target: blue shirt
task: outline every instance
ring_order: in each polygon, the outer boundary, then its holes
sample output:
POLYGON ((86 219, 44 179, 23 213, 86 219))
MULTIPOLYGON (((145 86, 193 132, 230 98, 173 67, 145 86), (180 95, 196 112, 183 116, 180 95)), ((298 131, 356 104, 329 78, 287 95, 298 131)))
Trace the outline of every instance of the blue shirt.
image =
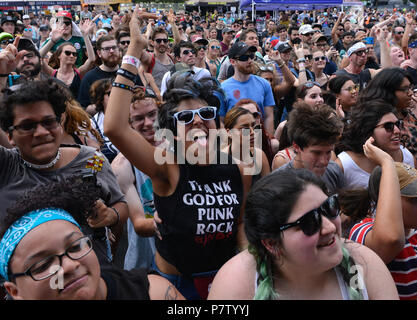
POLYGON ((264 117, 265 115, 264 108, 270 106, 275 106, 275 102, 271 86, 270 86, 269 82, 261 77, 254 75, 250 75, 249 81, 241 82, 236 80, 232 77, 228 79, 221 84, 221 87, 224 91, 226 95, 226 104, 220 108, 220 116, 224 117, 226 115, 227 111, 231 109, 239 100, 248 98, 254 100, 258 105, 264 117))

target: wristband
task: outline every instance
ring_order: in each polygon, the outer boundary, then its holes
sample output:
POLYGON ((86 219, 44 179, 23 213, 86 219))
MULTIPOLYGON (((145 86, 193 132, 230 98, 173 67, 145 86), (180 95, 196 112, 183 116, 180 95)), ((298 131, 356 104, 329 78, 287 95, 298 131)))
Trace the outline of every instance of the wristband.
POLYGON ((306 72, 306 70, 304 68, 303 70, 299 70, 299 74, 301 72, 306 72))
POLYGON ((107 227, 111 228, 115 226, 119 223, 120 219, 120 216, 118 211, 114 207, 110 207, 110 209, 111 209, 115 212, 117 216, 117 220, 116 223, 115 223, 110 226, 107 227))
POLYGON ((125 84, 113 82, 112 85, 113 87, 117 87, 123 89, 128 90, 132 92, 134 92, 134 88, 131 86, 125 84))
POLYGON ((125 69, 121 68, 119 68, 117 72, 117 75, 119 75, 133 82, 135 82, 136 76, 135 74, 125 69))
POLYGON ((132 56, 124 55, 122 59, 122 64, 124 63, 132 65, 136 67, 137 68, 139 68, 140 64, 140 60, 137 58, 132 56))
POLYGON ((306 62, 306 59, 304 58, 299 58, 301 59, 297 59, 296 62, 298 63, 302 62, 306 62))

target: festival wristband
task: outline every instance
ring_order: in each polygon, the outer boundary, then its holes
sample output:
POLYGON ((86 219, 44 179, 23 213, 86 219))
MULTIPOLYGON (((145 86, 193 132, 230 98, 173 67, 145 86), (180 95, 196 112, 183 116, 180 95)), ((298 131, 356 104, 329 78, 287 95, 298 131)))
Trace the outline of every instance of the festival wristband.
POLYGON ((128 91, 134 92, 134 88, 131 86, 125 84, 113 82, 112 85, 114 87, 120 88, 126 90, 130 90, 128 91))
POLYGON ((117 75, 119 75, 133 82, 135 82, 136 76, 135 74, 125 69, 121 68, 119 68, 117 72, 117 75))
POLYGON ((122 59, 122 64, 124 63, 132 65, 136 67, 137 68, 139 68, 140 64, 140 60, 137 58, 132 56, 124 55, 122 59))

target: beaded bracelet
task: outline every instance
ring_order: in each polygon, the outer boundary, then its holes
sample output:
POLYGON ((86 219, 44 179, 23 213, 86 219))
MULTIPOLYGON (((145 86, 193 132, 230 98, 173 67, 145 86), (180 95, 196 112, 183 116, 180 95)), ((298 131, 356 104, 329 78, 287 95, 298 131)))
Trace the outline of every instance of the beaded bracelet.
POLYGON ((128 90, 132 92, 134 92, 134 88, 131 86, 125 84, 113 82, 112 85, 113 87, 117 87, 123 89, 128 90))

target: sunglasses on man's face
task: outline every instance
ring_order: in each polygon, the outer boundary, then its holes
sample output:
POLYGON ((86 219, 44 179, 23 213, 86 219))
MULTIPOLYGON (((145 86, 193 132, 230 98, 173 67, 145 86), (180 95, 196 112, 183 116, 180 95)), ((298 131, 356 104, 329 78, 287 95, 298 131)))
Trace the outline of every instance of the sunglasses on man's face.
POLYGON ((306 213, 300 218, 294 222, 282 225, 279 231, 283 231, 289 228, 298 226, 303 232, 307 236, 311 236, 317 233, 321 229, 322 223, 322 215, 329 219, 334 220, 339 216, 340 212, 340 206, 338 200, 337 195, 333 195, 325 201, 317 208, 310 211, 306 213))
POLYGON ((125 40, 127 41, 120 41, 120 44, 123 45, 129 45, 130 44, 130 40, 125 40))
POLYGON ((236 58, 236 60, 243 62, 245 62, 249 60, 249 59, 254 60, 255 58, 255 54, 253 53, 249 55, 243 55, 239 57, 236 58))
POLYGON ((159 44, 163 43, 161 42, 168 43, 169 40, 164 38, 163 39, 161 38, 159 39, 155 39, 155 42, 159 44))
POLYGON ((71 21, 67 20, 61 20, 61 22, 67 26, 70 26, 71 25, 71 21))
POLYGON ((321 61, 325 61, 326 59, 326 57, 325 56, 321 56, 319 57, 315 57, 314 60, 315 61, 317 62, 321 60, 321 61))
POLYGON ((189 50, 184 50, 182 54, 185 55, 187 55, 191 53, 194 54, 196 54, 196 51, 193 49, 189 50))
POLYGON ((177 121, 182 123, 186 125, 187 124, 189 124, 194 121, 194 117, 197 113, 201 119, 206 121, 215 119, 216 115, 217 109, 216 107, 209 106, 207 107, 203 107, 199 109, 193 110, 183 110, 173 114, 173 116, 177 121))
POLYGON ((68 56, 72 55, 73 57, 77 57, 78 55, 78 53, 76 52, 68 51, 64 51, 65 55, 68 56))
POLYGON ((0 44, 5 45, 12 44, 14 41, 14 39, 5 39, 7 40, 2 40, 0 43, 0 44))
POLYGON ((387 132, 392 133, 394 130, 394 126, 396 126, 400 131, 404 129, 404 125, 403 120, 398 120, 395 122, 386 122, 382 124, 375 126, 378 127, 383 127, 387 132))
POLYGON ((198 46, 197 49, 198 51, 202 50, 206 50, 207 48, 207 46, 203 45, 202 46, 198 46))
POLYGON ((404 31, 395 31, 395 34, 404 34, 404 31))

